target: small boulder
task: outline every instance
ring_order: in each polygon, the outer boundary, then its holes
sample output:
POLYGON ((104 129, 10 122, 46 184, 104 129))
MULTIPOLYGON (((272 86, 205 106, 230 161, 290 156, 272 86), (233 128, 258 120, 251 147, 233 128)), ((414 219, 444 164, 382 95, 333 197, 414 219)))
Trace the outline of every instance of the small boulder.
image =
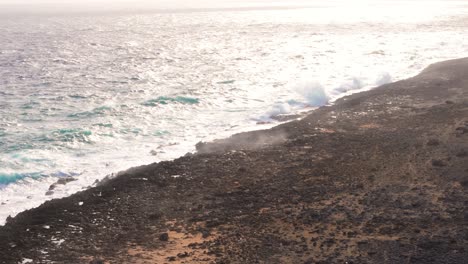
POLYGON ((428 146, 438 146, 440 143, 440 141, 436 139, 430 139, 427 143, 428 146))
POLYGON ((65 178, 61 178, 55 183, 58 184, 64 185, 66 184, 73 181, 74 181, 78 180, 72 177, 63 177, 65 178))
POLYGON ((456 155, 456 156, 460 158, 467 157, 468 157, 468 151, 466 150, 461 150, 457 152, 456 155))
POLYGON ((456 129, 456 133, 460 135, 468 133, 468 127, 457 127, 456 129))
POLYGON ((189 256, 190 255, 186 252, 182 253, 180 253, 176 255, 180 258, 185 258, 189 256))
POLYGON ((100 259, 94 259, 88 264, 104 264, 104 261, 100 259))
POLYGON ((443 167, 447 165, 444 161, 437 159, 433 159, 432 162, 431 162, 434 167, 443 167))
POLYGON ((159 240, 161 241, 166 242, 169 240, 169 236, 168 233, 162 233, 161 235, 160 233, 159 240))

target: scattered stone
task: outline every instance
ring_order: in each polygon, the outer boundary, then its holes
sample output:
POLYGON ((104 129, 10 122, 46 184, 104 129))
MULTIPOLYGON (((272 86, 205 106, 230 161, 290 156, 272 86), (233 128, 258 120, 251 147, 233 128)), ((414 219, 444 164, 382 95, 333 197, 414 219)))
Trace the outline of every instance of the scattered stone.
POLYGON ((207 229, 205 229, 201 231, 203 239, 204 238, 206 238, 210 236, 211 235, 209 230, 207 229))
POLYGON ((433 159, 431 163, 432 163, 433 166, 438 167, 443 167, 447 165, 444 161, 437 159, 433 159))
POLYGON ((440 143, 440 141, 436 139, 430 139, 427 143, 428 146, 438 146, 440 143))
POLYGON ((468 157, 468 151, 466 150, 461 150, 456 153, 456 157, 462 158, 464 157, 468 157))
POLYGON ((162 233, 161 235, 160 233, 159 240, 161 241, 166 242, 169 240, 169 236, 168 233, 162 233))
POLYGON ((465 187, 463 188, 468 188, 468 180, 464 180, 460 182, 461 186, 465 187))
POLYGON ((445 101, 446 104, 454 104, 454 102, 450 100, 445 101))
POLYGON ((468 133, 468 127, 457 127, 456 130, 457 133, 461 135, 464 134, 468 133))
POLYGON ((54 193, 54 191, 50 190, 46 192, 45 195, 48 196, 55 194, 54 193))
POLYGON ((88 264, 104 264, 104 261, 100 259, 94 259, 88 264))
POLYGON ((189 253, 185 252, 184 253, 180 253, 176 255, 180 258, 185 258, 189 256, 189 253))
POLYGON ((163 215, 162 213, 158 212, 156 213, 151 214, 147 217, 151 220, 156 220, 160 219, 163 215))
POLYGON ((167 260, 171 262, 175 261, 178 259, 174 256, 169 256, 171 257, 167 257, 167 260))

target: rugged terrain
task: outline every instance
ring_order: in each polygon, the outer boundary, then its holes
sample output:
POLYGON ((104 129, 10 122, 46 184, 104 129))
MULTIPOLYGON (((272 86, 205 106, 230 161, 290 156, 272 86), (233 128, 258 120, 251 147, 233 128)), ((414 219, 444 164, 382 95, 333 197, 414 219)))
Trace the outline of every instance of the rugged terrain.
POLYGON ((67 198, 48 202, 38 208, 21 213, 0 229, 0 263, 289 263, 468 263, 468 58, 433 64, 418 76, 340 99, 334 105, 323 107, 302 118, 267 130, 244 133, 211 143, 199 143, 197 154, 189 154, 174 161, 157 163, 132 169, 95 187, 67 198))

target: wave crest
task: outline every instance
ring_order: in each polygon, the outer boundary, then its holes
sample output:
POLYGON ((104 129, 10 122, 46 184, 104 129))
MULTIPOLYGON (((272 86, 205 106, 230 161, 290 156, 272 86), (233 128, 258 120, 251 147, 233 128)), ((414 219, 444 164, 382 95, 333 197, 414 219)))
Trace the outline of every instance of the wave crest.
POLYGON ((142 105, 152 107, 160 105, 166 105, 170 103, 174 103, 187 104, 191 105, 193 104, 197 104, 199 103, 199 99, 190 97, 180 96, 172 97, 164 96, 160 96, 160 97, 146 101, 147 102, 142 103, 142 105))

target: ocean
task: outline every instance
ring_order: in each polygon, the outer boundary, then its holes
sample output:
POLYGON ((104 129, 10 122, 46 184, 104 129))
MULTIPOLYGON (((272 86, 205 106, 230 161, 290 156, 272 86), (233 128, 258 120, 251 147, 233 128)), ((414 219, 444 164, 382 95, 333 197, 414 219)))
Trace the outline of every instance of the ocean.
POLYGON ((342 96, 413 76, 433 62, 468 56, 468 5, 461 1, 432 1, 423 5, 420 0, 367 6, 340 5, 269 8, 185 10, 83 14, 0 16, 0 225, 7 217, 37 206, 48 200, 67 196, 88 188, 104 177, 135 166, 172 159, 193 151, 195 143, 226 137, 238 132, 268 128, 278 124, 274 116, 310 110, 331 103, 342 96), (65 176, 76 179, 49 192, 49 186, 65 176))

